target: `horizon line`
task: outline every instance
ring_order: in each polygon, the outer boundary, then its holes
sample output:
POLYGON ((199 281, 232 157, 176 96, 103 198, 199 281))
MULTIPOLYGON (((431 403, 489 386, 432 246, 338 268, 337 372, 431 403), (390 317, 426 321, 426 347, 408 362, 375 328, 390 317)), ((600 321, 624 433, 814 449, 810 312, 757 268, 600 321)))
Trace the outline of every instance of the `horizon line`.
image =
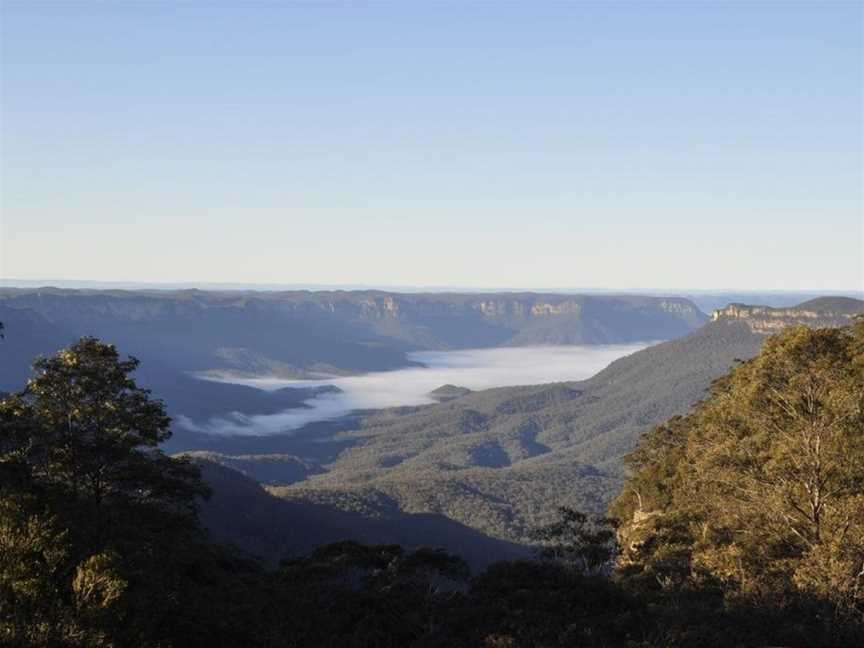
POLYGON ((110 289, 147 290, 225 290, 270 292, 283 290, 310 291, 373 291, 406 293, 415 292, 493 293, 497 292, 574 293, 578 292, 599 293, 628 293, 632 294, 659 293, 673 294, 677 293, 710 294, 738 293, 811 294, 853 295, 864 296, 864 289, 823 288, 819 289, 757 288, 738 288, 734 287, 712 288, 660 287, 643 288, 629 287, 593 287, 577 286, 539 287, 479 286, 424 284, 321 283, 307 282, 286 283, 276 282, 185 281, 168 281, 72 279, 29 279, 9 278, 0 280, 0 288, 110 289))

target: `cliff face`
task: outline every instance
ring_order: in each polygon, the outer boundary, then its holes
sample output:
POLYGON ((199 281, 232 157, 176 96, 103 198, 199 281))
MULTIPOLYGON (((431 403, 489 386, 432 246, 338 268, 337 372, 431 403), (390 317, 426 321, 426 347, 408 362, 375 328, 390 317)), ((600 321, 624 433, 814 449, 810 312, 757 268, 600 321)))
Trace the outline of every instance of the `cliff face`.
POLYGON ((744 323, 754 332, 762 334, 774 333, 789 325, 801 324, 815 328, 836 327, 849 324, 856 315, 864 313, 864 301, 849 299, 835 300, 815 300, 789 308, 777 308, 737 304, 731 304, 725 308, 713 311, 712 321, 739 321, 744 323))
MULTIPOLYGON (((379 291, 296 291, 274 292, 181 290, 177 291, 64 290, 45 287, 41 289, 0 289, 0 306, 16 314, 28 312, 59 332, 57 344, 43 352, 51 352, 82 335, 93 335, 116 344, 120 349, 145 361, 145 367, 158 365, 184 371, 237 371, 300 377, 311 373, 344 373, 384 370, 411 365, 405 351, 496 347, 505 345, 626 343, 677 338, 692 331, 708 319, 687 299, 626 296, 513 293, 468 294, 454 293, 391 293, 379 291)), ((29 333, 9 328, 9 337, 20 344, 29 333)), ((3 383, 4 348, 0 347, 0 389, 3 383)), ((27 362, 14 375, 26 374, 27 362)))
MULTIPOLYGON (((460 318, 471 317, 517 330, 535 320, 547 320, 551 318, 585 319, 602 318, 613 319, 612 314, 617 313, 619 318, 635 315, 650 315, 666 318, 670 321, 678 321, 691 328, 701 325, 707 319, 689 300, 674 298, 613 297, 524 294, 480 295, 404 295, 372 296, 362 300, 359 316, 375 320, 394 319, 406 321, 419 321, 425 318, 460 318)), ((326 300, 322 302, 331 313, 350 311, 356 309, 351 299, 338 301, 326 300)))
POLYGON ((53 322, 87 325, 105 322, 144 323, 173 319, 237 317, 254 320, 327 322, 348 325, 361 324, 386 337, 412 340, 422 347, 444 348, 469 344, 496 345, 506 340, 490 339, 484 343, 467 333, 463 343, 459 343, 459 331, 449 330, 472 323, 506 328, 513 335, 535 321, 557 319, 572 329, 575 322, 592 326, 595 330, 584 342, 618 342, 624 323, 632 330, 627 340, 664 339, 678 336, 701 325, 707 318, 687 299, 631 296, 596 296, 519 293, 479 294, 406 294, 375 291, 211 292, 193 290, 168 292, 152 291, 82 291, 45 288, 36 290, 0 289, 0 303, 10 307, 31 309, 53 322), (600 330, 609 331, 604 340, 600 330))

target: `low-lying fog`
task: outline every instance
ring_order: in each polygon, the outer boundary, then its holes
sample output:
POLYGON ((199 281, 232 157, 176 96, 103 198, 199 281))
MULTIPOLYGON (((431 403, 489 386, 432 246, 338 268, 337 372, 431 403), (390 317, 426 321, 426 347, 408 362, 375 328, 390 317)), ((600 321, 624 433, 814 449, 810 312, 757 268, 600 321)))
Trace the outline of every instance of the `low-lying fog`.
POLYGON ((221 381, 253 386, 267 391, 288 387, 312 387, 330 385, 338 387, 342 393, 324 393, 305 401, 307 408, 292 409, 269 415, 235 412, 226 417, 215 418, 202 425, 178 416, 178 421, 182 426, 196 431, 227 435, 264 435, 285 433, 312 422, 339 418, 355 410, 435 403, 428 393, 446 383, 477 390, 503 386, 526 385, 587 379, 615 360, 646 347, 648 343, 621 345, 551 346, 416 352, 409 354, 409 358, 426 366, 322 380, 291 380, 275 378, 222 378, 221 381))

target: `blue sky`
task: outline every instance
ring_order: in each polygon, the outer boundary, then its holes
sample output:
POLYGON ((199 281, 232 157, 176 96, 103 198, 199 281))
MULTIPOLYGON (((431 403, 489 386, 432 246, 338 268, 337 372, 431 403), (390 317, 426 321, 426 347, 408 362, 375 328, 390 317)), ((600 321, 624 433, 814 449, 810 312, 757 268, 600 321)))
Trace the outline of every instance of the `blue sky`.
POLYGON ((5 0, 2 5, 2 209, 0 224, 0 278, 517 287, 843 289, 864 289, 862 185, 862 5, 857 2, 633 2, 524 3, 50 2, 5 0))

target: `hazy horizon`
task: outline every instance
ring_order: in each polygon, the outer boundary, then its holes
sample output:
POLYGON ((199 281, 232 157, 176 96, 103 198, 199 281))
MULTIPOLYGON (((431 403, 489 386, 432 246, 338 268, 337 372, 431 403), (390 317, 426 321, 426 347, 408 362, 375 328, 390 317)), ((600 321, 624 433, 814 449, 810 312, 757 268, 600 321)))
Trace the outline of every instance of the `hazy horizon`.
POLYGON ((333 290, 354 291, 376 290, 387 292, 455 292, 459 293, 486 292, 588 293, 607 294, 651 294, 662 295, 685 294, 725 294, 734 293, 808 295, 817 294, 864 297, 864 290, 829 288, 807 290, 763 287, 745 288, 732 286, 708 289, 696 287, 650 287, 640 288, 623 286, 606 288, 590 286, 529 286, 525 287, 507 286, 437 285, 402 285, 331 283, 286 283, 164 281, 164 282, 42 278, 32 279, 8 278, 0 277, 0 288, 30 288, 148 290, 182 290, 186 289, 213 290, 243 290, 267 292, 284 290, 323 291, 333 290))

